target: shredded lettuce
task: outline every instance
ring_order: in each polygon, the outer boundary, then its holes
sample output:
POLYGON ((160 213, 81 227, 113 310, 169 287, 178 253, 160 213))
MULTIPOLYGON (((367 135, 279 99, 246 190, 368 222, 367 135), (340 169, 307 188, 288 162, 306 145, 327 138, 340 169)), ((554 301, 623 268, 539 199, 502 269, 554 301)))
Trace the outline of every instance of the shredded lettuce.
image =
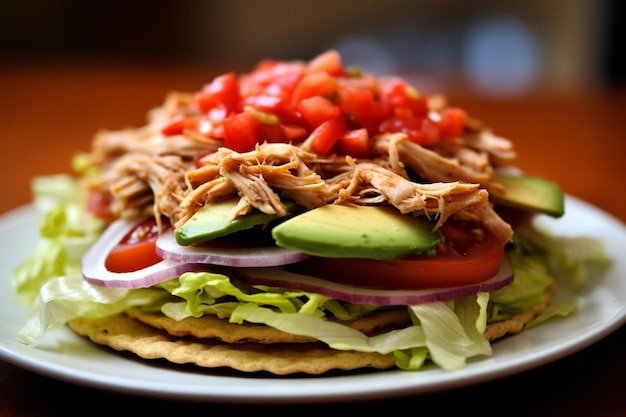
POLYGON ((104 228, 104 222, 88 214, 84 209, 84 191, 77 180, 67 175, 36 177, 32 183, 35 206, 42 217, 39 229, 41 237, 31 256, 17 267, 13 272, 13 283, 20 301, 31 306, 35 305, 41 286, 46 282, 57 277, 80 272, 80 261, 83 255, 99 236, 104 228))
POLYGON ((578 289, 589 283, 590 277, 601 276, 605 269, 610 265, 611 261, 601 240, 585 236, 557 236, 534 224, 526 223, 515 229, 516 240, 521 242, 517 245, 522 247, 528 257, 535 257, 542 260, 550 274, 560 283, 574 289, 578 289))
POLYGON ((280 313, 268 308, 261 307, 254 303, 247 303, 239 306, 233 312, 229 322, 238 323, 248 322, 257 323, 262 323, 289 333, 313 337, 325 343, 332 348, 339 350, 352 350, 364 352, 392 353, 396 350, 407 349, 419 346, 423 346, 426 342, 422 329, 418 326, 412 326, 398 330, 394 330, 374 336, 368 336, 359 331, 339 323, 326 320, 322 318, 306 314, 286 313, 280 313))
POLYGON ((169 297, 168 293, 158 288, 132 289, 110 288, 93 285, 82 279, 82 275, 73 274, 56 278, 45 283, 41 288, 39 299, 40 303, 39 314, 32 317, 18 335, 22 341, 29 344, 50 330, 60 327, 69 321, 78 317, 93 318, 100 318, 119 313, 131 307, 149 305, 169 297))
MULTIPOLYGON (((527 222, 515 229, 514 242, 508 249, 506 253, 515 271, 514 281, 509 285, 491 293, 488 322, 508 319, 517 314, 527 311, 536 305, 544 303, 545 290, 552 285, 567 287, 575 291, 586 285, 593 276, 601 276, 603 271, 612 263, 601 240, 587 237, 567 237, 554 235, 531 222, 527 222)), ((547 310, 534 320, 531 327, 552 317, 569 315, 577 309, 577 300, 568 300, 558 303, 553 303, 547 310)))
POLYGON ((481 355, 490 356, 492 352, 490 343, 484 335, 486 311, 489 293, 479 293, 475 296, 465 297, 448 303, 439 302, 416 305, 409 307, 422 327, 426 336, 426 344, 432 361, 446 370, 452 370, 462 368, 468 358, 481 355))
POLYGON ((554 302, 549 305, 544 312, 526 324, 525 328, 531 328, 536 326, 554 317, 565 317, 571 314, 577 309, 578 305, 578 301, 574 299, 570 300, 562 301, 558 302, 554 302))
POLYGON ((187 317, 200 317, 213 309, 213 305, 220 302, 224 298, 235 299, 241 303, 254 303, 273 307, 282 313, 298 313, 314 315, 320 317, 324 315, 321 307, 328 298, 317 294, 260 286, 249 287, 249 293, 233 284, 228 276, 221 274, 209 272, 190 272, 181 275, 178 279, 179 285, 175 287, 171 286, 175 281, 170 281, 171 294, 181 299, 181 303, 185 304, 184 312, 179 308, 176 319, 181 320, 187 317), (301 298, 307 298, 306 302, 302 303, 301 298))

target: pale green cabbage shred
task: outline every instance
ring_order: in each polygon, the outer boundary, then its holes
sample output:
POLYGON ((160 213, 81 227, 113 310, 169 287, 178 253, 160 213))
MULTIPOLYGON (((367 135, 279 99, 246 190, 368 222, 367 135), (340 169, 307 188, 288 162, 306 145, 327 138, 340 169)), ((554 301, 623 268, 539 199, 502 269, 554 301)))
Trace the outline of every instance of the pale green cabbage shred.
MULTIPOLYGON (((511 285, 490 293, 480 293, 449 302, 438 302, 407 306, 413 320, 413 326, 373 336, 369 336, 336 322, 325 320, 328 315, 347 321, 375 311, 376 306, 345 303, 314 293, 262 286, 235 285, 225 274, 211 272, 190 272, 148 288, 134 289, 112 288, 93 285, 82 279, 80 268, 80 258, 101 233, 105 224, 84 211, 84 192, 78 180, 65 175, 36 178, 33 183, 34 203, 42 213, 41 238, 32 255, 14 270, 13 281, 19 299, 33 308, 34 314, 17 336, 25 343, 35 343, 38 338, 78 317, 98 318, 115 314, 136 306, 151 311, 160 311, 176 320, 205 315, 214 315, 234 323, 261 323, 294 334, 314 337, 335 349, 394 354, 397 368, 417 371, 430 362, 447 371, 464 367, 471 358, 489 357, 492 353, 491 346, 483 334, 488 322, 508 318, 542 302, 545 288, 557 280, 560 285, 582 286, 587 281, 590 266, 605 265, 609 262, 600 241, 589 239, 565 239, 553 236, 531 227, 516 234, 515 242, 506 252, 515 270, 515 279, 511 285)), ((570 315, 577 307, 576 299, 554 304, 528 326, 536 325, 552 317, 570 315)))

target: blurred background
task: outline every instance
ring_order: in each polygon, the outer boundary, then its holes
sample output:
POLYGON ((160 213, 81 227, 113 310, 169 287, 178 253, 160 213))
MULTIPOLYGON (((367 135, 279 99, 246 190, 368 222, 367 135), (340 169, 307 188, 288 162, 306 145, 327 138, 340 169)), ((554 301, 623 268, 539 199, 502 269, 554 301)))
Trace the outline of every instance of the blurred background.
POLYGON ((492 94, 515 94, 540 85, 563 87, 585 84, 608 84, 624 80, 624 52, 621 40, 624 36, 624 2, 619 0, 540 0, 518 1, 484 0, 326 0, 304 1, 281 0, 179 1, 163 0, 143 1, 25 0, 4 0, 0 20, 0 53, 3 61, 35 60, 111 60, 129 63, 148 62, 154 65, 224 63, 243 70, 263 58, 308 59, 329 48, 338 48, 347 64, 361 66, 374 73, 392 73, 408 69, 422 73, 427 80, 453 76, 468 82, 470 86, 492 94))
POLYGON ((624 204, 606 200, 616 173, 622 171, 626 144, 622 137, 626 121, 624 22, 626 2, 619 0, 323 0, 307 1, 285 0, 180 0, 125 1, 45 0, 2 0, 0 18, 0 213, 31 200, 29 182, 33 176, 71 171, 71 156, 88 148, 96 131, 143 125, 148 110, 161 104, 169 91, 196 91, 219 74, 228 71, 248 71, 263 58, 308 60, 330 48, 338 49, 346 66, 358 65, 371 74, 402 74, 424 93, 446 93, 452 104, 467 108, 471 115, 485 120, 495 132, 516 142, 520 165, 562 183, 566 192, 581 196, 616 213, 624 204))

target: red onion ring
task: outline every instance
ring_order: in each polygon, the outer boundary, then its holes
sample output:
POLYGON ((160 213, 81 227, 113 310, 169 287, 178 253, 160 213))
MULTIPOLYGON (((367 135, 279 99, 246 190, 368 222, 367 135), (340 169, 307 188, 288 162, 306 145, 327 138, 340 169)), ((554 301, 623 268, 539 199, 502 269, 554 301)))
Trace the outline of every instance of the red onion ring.
POLYGON ((85 254, 81 262, 82 274, 85 280, 93 284, 106 287, 125 288, 145 288, 166 280, 177 277, 186 272, 202 270, 204 265, 189 263, 183 264, 167 260, 162 261, 145 268, 131 272, 118 273, 109 271, 105 266, 105 260, 110 252, 123 238, 127 233, 148 217, 141 217, 133 220, 120 219, 110 224, 104 232, 85 254))

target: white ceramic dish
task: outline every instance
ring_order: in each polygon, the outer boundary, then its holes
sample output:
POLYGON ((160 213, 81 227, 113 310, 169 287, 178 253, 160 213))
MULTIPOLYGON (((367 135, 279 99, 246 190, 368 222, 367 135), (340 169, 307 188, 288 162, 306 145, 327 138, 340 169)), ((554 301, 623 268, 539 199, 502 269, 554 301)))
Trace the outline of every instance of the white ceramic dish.
POLYGON ((29 370, 62 380, 104 390, 165 398, 222 403, 279 404, 334 402, 421 394, 455 388, 508 376, 546 364, 583 349, 605 337, 626 323, 626 271, 626 227, 620 221, 581 200, 566 196, 567 213, 562 219, 541 218, 549 228, 558 234, 595 236, 603 240, 614 263, 606 276, 591 288, 578 295, 579 310, 568 318, 553 320, 515 336, 495 343, 493 357, 470 362, 464 369, 453 372, 431 369, 418 372, 389 371, 351 375, 337 375, 317 377, 277 377, 239 374, 172 366, 159 362, 148 362, 94 345, 65 328, 48 334, 35 347, 22 344, 15 336, 31 314, 24 306, 14 302, 10 277, 12 269, 29 254, 37 240, 37 215, 32 206, 26 206, 3 215, 0 222, 0 358, 29 370))

